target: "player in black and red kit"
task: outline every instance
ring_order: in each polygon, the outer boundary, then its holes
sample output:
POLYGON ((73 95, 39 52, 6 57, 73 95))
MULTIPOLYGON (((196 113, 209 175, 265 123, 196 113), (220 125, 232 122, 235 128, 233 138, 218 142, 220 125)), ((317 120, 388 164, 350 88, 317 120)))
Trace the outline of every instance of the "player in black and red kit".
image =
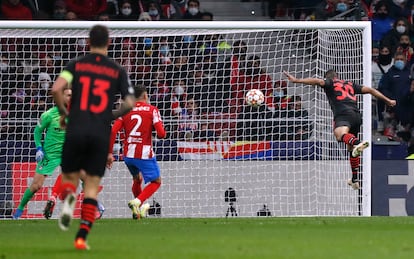
POLYGON ((107 27, 100 25, 94 25, 89 32, 90 53, 86 55, 70 61, 60 74, 53 86, 52 90, 53 96, 61 114, 61 124, 66 126, 66 137, 63 147, 62 158, 62 181, 61 190, 64 201, 59 220, 59 225, 62 230, 67 230, 72 219, 76 198, 75 194, 79 183, 81 172, 87 173, 84 179, 84 199, 82 205, 80 226, 75 239, 75 248, 82 250, 90 249, 85 240, 95 220, 95 215, 97 207, 97 197, 101 180, 104 175, 106 165, 111 127, 111 121, 115 118, 127 113, 135 105, 134 90, 130 84, 126 71, 119 65, 107 57, 108 48, 110 41, 107 27), (72 88, 72 97, 69 113, 63 101, 62 89, 70 84, 72 88), (119 109, 112 112, 112 108, 119 92, 123 100, 119 109), (66 124, 66 116, 68 116, 67 125, 66 124))
POLYGON ((396 106, 396 101, 390 99, 375 89, 353 83, 349 81, 338 79, 337 74, 334 70, 328 70, 325 74, 325 79, 315 78, 305 78, 299 79, 284 71, 284 74, 287 76, 288 80, 294 83, 301 83, 311 85, 317 85, 323 88, 330 104, 334 117, 334 134, 338 142, 344 142, 350 152, 350 161, 352 172, 352 178, 348 180, 348 184, 354 189, 359 189, 358 174, 360 163, 360 156, 363 150, 370 145, 368 141, 361 141, 356 137, 360 129, 362 122, 362 117, 357 106, 357 101, 356 94, 370 94, 383 101, 389 106, 396 106))

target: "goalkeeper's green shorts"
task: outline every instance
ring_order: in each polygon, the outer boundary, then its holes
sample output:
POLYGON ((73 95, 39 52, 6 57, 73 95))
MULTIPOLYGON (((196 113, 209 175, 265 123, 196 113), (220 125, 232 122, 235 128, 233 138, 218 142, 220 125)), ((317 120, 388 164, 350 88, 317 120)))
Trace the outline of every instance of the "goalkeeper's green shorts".
POLYGON ((36 173, 44 175, 51 176, 60 165, 61 163, 61 158, 57 158, 49 159, 45 157, 42 161, 38 162, 36 168, 36 173))

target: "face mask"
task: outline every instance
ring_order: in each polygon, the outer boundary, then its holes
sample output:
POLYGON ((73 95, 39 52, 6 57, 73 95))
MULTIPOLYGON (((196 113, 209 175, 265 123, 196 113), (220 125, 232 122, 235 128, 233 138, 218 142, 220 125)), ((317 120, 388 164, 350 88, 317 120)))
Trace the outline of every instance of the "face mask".
POLYGON ((50 85, 48 82, 44 82, 40 84, 43 89, 48 89, 50 85))
POLYGON ((54 13, 53 16, 54 19, 60 20, 64 20, 65 18, 65 13, 54 13))
POLYGON ((282 91, 274 91, 273 94, 274 97, 283 97, 284 96, 284 92, 282 91))
POLYGON ((132 13, 132 9, 130 8, 122 8, 121 11, 122 14, 127 16, 131 14, 132 13))
POLYGON ((400 60, 396 60, 398 61, 395 61, 394 66, 399 70, 403 70, 405 66, 405 65, 404 61, 400 60))
POLYGON ((79 39, 77 42, 78 47, 82 49, 86 48, 87 43, 85 39, 79 39))
POLYGON ((382 65, 386 65, 390 64, 392 59, 391 54, 385 55, 381 55, 381 53, 378 57, 378 62, 382 65))
POLYGON ((181 86, 179 85, 174 87, 174 91, 176 95, 180 95, 179 96, 184 94, 184 88, 181 86))
POLYGON ((374 61, 378 60, 379 55, 372 55, 372 60, 374 61))
POLYGON ((188 12, 192 15, 196 15, 199 11, 198 8, 194 7, 190 7, 192 8, 188 8, 188 12))
POLYGON ((162 56, 167 56, 169 53, 169 47, 166 45, 162 45, 164 46, 160 46, 160 52, 162 56))
POLYGON ((347 10, 348 8, 346 4, 344 3, 338 3, 336 7, 336 10, 340 12, 343 12, 347 10))
POLYGON ((384 19, 387 18, 388 14, 386 13, 377 13, 376 16, 377 17, 380 19, 384 19))
POLYGON ((9 67, 7 63, 2 63, 4 62, 0 63, 0 71, 2 71, 3 72, 8 70, 8 66, 9 67))
POLYGON ((409 43, 400 43, 400 45, 403 49, 407 49, 405 48, 409 47, 409 43))
POLYGON ((193 36, 189 35, 187 35, 183 37, 183 41, 186 43, 190 43, 194 41, 194 40, 193 36))
POLYGON ((157 16, 158 14, 158 10, 154 9, 153 10, 149 10, 148 13, 150 16, 157 16))
POLYGON ((406 31, 406 27, 401 25, 396 27, 397 32, 401 34, 405 32, 406 31))

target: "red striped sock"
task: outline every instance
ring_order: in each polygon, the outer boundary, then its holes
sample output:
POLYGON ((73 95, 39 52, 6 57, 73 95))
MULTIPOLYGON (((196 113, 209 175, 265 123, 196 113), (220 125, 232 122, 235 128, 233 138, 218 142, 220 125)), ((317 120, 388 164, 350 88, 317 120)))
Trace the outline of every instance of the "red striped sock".
POLYGON ((350 162, 352 173, 352 177, 353 179, 357 179, 357 175, 359 170, 360 162, 360 157, 354 157, 350 156, 350 162))
POLYGON ((156 182, 152 182, 146 186, 143 190, 141 194, 137 197, 141 202, 142 203, 150 197, 157 191, 161 184, 161 183, 156 182))
POLYGON ((142 191, 142 186, 141 188, 142 183, 142 180, 137 179, 133 179, 132 190, 132 194, 133 192, 134 197, 138 197, 141 193, 142 191))
POLYGON ((62 178, 62 174, 59 174, 52 188, 52 195, 56 197, 60 197, 59 196, 61 193, 61 188, 62 184, 61 182, 62 178))
POLYGON ((81 221, 78 233, 77 232, 76 238, 81 238, 86 239, 86 237, 90 231, 95 220, 96 216, 97 204, 97 200, 90 198, 85 198, 83 201, 81 211, 81 221))
POLYGON ((342 140, 344 143, 352 145, 356 145, 360 143, 360 140, 351 133, 347 133, 342 136, 342 140))

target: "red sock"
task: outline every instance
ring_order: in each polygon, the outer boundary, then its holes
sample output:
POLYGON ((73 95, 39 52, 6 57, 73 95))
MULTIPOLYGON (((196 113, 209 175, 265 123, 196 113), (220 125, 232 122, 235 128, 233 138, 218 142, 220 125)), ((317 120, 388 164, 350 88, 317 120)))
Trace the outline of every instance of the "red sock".
POLYGON ((141 194, 142 190, 141 186, 142 184, 142 180, 137 179, 133 179, 132 190, 132 194, 133 192, 134 197, 138 197, 141 194))
POLYGON ((62 184, 61 182, 62 178, 62 174, 59 174, 52 188, 52 196, 59 197, 59 196, 61 193, 61 189, 60 189, 62 184))
POLYGON ((350 162, 352 173, 352 177, 353 179, 357 179, 357 175, 359 170, 360 162, 360 157, 352 157, 352 154, 350 157, 350 162))
POLYGON ((76 193, 76 186, 69 182, 64 182, 66 183, 62 183, 60 188, 61 192, 59 199, 64 200, 68 194, 72 193, 76 193))
POLYGON ((76 236, 76 238, 81 238, 85 239, 89 232, 95 220, 97 207, 97 200, 90 198, 85 198, 83 201, 81 211, 81 221, 79 230, 76 236))
POLYGON ((356 137, 351 133, 347 133, 342 136, 342 140, 345 144, 356 145, 360 143, 359 139, 356 137))
POLYGON ((141 194, 137 197, 141 202, 142 203, 155 193, 158 189, 162 183, 152 182, 146 186, 143 190, 141 194))

